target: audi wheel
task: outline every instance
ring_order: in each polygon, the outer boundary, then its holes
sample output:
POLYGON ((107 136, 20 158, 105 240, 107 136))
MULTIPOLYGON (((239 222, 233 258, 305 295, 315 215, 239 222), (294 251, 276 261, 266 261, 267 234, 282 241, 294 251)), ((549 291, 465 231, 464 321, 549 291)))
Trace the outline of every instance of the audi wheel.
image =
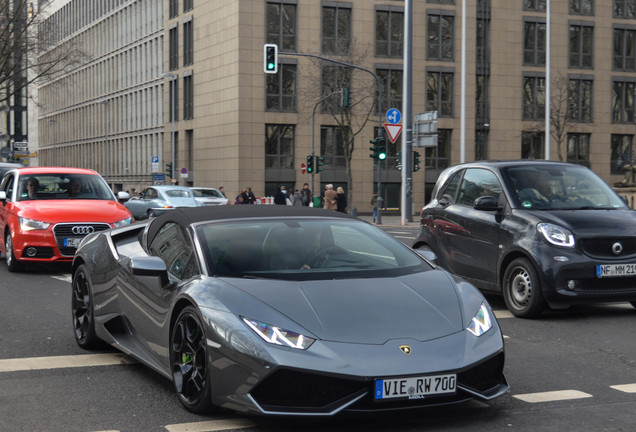
POLYGON ((23 267, 23 263, 19 262, 15 256, 13 245, 12 237, 10 233, 7 233, 5 237, 6 264, 9 272, 18 272, 22 271, 23 267))

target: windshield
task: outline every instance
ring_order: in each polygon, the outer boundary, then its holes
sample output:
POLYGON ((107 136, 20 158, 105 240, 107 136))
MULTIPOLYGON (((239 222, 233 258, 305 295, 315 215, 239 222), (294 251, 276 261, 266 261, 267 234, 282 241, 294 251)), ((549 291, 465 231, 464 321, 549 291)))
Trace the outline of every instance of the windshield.
POLYGON ((523 166, 503 168, 502 173, 517 207, 528 209, 550 210, 559 209, 605 209, 626 208, 626 204, 621 199, 602 179, 589 169, 581 166, 567 166, 563 165, 555 166, 542 165, 537 166, 523 166))
POLYGON ((276 278, 298 280, 397 276, 431 269, 416 253, 378 228, 360 221, 305 218, 300 219, 266 220, 250 220, 201 224, 197 230, 211 273, 219 276, 276 278))
POLYGON ((56 173, 50 174, 24 175, 20 176, 17 196, 19 201, 28 200, 65 199, 115 200, 113 193, 103 179, 99 175, 81 174, 74 174, 56 173))

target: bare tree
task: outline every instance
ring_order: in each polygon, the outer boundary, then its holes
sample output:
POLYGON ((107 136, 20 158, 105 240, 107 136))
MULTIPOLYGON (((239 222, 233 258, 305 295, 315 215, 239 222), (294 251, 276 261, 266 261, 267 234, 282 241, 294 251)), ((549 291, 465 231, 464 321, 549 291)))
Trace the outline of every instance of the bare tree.
MULTIPOLYGON (((372 75, 357 69, 332 63, 324 60, 312 59, 312 64, 309 70, 304 75, 308 77, 310 91, 304 94, 299 95, 306 112, 313 113, 314 105, 323 98, 327 97, 318 108, 319 112, 329 114, 339 131, 337 147, 341 143, 345 163, 347 203, 351 206, 353 194, 353 184, 351 162, 354 149, 355 138, 362 132, 377 109, 376 101, 377 87, 372 75), (343 106, 343 89, 349 89, 349 106, 343 106), (320 89, 320 93, 316 93, 316 89, 320 89)), ((364 67, 365 59, 372 58, 353 40, 347 54, 336 58, 337 60, 358 66, 364 67)), ((328 148, 328 153, 335 154, 338 148, 328 148)))
POLYGON ((68 44, 60 45, 61 37, 52 20, 48 20, 50 3, 24 0, 0 0, 0 106, 9 106, 12 99, 26 94, 26 90, 31 84, 44 79, 52 79, 74 67, 87 57, 79 48, 68 44), (40 3, 41 7, 35 4, 40 3))

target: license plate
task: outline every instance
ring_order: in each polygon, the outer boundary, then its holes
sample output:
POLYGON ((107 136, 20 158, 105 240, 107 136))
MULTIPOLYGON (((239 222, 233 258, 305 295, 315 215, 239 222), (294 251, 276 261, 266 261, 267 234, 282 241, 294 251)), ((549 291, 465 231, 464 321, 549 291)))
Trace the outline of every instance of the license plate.
POLYGON ((64 238, 63 241, 64 246, 67 247, 73 247, 77 248, 82 240, 82 238, 64 238))
POLYGON ((429 395, 452 394, 456 393, 456 374, 445 374, 447 375, 426 376, 380 379, 375 380, 375 392, 374 396, 375 400, 383 400, 396 398, 421 399, 429 395))
POLYGON ((596 274, 597 278, 610 277, 636 276, 636 264, 606 264, 604 265, 596 265, 596 274))

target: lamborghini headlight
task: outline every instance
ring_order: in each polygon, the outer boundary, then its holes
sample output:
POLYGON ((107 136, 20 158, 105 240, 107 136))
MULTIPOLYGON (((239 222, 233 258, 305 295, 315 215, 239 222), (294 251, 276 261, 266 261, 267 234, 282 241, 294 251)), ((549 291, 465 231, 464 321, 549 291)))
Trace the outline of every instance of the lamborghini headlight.
POLYGON ((21 230, 25 231, 38 230, 46 230, 50 225, 50 223, 43 222, 20 217, 19 220, 21 230))
POLYGON ((287 330, 251 319, 243 317, 243 321, 264 340, 269 343, 286 347, 305 350, 311 346, 315 340, 315 339, 287 330))
POLYGON ((472 319, 470 323, 466 329, 472 333, 476 336, 480 336, 485 333, 492 328, 492 321, 490 313, 488 309, 483 302, 476 314, 472 319))
POLYGON ((113 225, 115 228, 131 224, 133 223, 133 217, 131 217, 126 219, 113 223, 113 225))

